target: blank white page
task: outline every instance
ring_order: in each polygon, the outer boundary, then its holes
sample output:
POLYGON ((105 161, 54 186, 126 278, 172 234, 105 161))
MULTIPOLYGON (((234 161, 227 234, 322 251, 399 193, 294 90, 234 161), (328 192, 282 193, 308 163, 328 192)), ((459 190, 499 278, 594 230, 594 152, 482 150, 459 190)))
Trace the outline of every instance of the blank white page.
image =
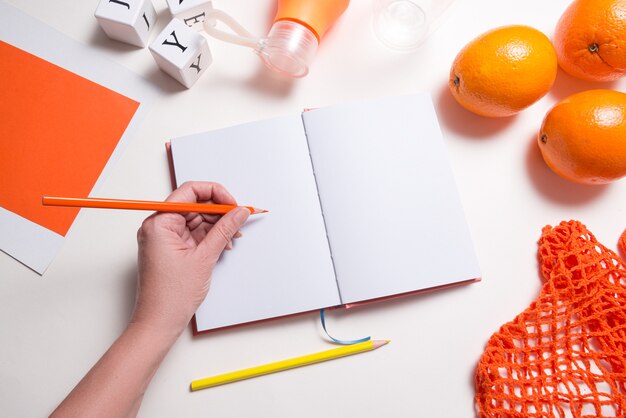
POLYGON ((203 180, 219 182, 227 188, 240 204, 268 209, 270 213, 252 215, 242 229, 243 236, 235 241, 233 250, 225 252, 214 270, 211 287, 207 297, 196 313, 196 324, 199 331, 319 309, 340 304, 339 297, 305 136, 300 115, 256 122, 171 140, 171 148, 177 184, 190 180, 203 180))
POLYGON ((378 99, 365 102, 344 104, 305 112, 303 117, 342 302, 350 303, 425 289, 480 278, 478 265, 433 105, 428 94, 378 99))

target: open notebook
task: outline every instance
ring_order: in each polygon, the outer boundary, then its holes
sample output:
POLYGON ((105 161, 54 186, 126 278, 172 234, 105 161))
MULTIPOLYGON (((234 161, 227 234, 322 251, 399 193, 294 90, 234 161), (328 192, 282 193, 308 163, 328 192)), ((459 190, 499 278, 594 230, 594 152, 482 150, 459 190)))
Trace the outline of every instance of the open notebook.
POLYGON ((325 308, 341 306, 480 279, 479 269, 432 103, 428 95, 414 95, 343 104, 278 118, 260 121, 172 140, 170 149, 176 185, 191 180, 209 180, 224 184, 240 203, 268 209, 270 213, 252 216, 242 230, 244 236, 236 241, 233 250, 224 254, 215 269, 209 294, 196 313, 195 324, 198 332, 325 308))

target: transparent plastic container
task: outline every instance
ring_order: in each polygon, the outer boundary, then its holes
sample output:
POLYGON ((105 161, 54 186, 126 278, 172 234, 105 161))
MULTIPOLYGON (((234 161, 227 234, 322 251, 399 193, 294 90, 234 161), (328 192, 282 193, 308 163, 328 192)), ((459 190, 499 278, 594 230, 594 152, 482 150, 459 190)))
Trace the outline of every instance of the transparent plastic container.
POLYGON ((270 32, 257 52, 267 66, 271 69, 289 77, 299 78, 306 75, 315 56, 320 41, 328 30, 348 7, 349 0, 278 0, 277 12, 270 32))
POLYGON ((308 73, 308 69, 316 54, 318 46, 318 40, 315 34, 304 25, 288 20, 281 20, 273 24, 268 36, 259 46, 256 50, 259 55, 267 67, 283 75, 296 78, 303 77, 308 73))
POLYGON ((437 27, 443 14, 455 0, 375 0, 373 16, 373 30, 379 40, 389 48, 400 51, 412 51, 418 48, 437 27))
POLYGON ((277 12, 272 26, 267 37, 259 37, 252 34, 231 16, 220 10, 214 9, 208 13, 204 25, 204 30, 208 35, 226 42, 239 45, 253 49, 268 68, 284 76, 298 78, 306 76, 317 52, 320 40, 327 31, 348 7, 349 0, 278 0, 277 12), (224 31, 216 27, 218 22, 224 24, 231 32, 224 31))

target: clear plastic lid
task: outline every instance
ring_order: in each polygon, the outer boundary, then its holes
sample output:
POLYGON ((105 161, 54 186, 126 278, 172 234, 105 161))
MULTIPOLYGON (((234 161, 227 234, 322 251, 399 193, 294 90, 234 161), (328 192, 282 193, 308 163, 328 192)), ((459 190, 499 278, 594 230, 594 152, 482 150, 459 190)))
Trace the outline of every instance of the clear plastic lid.
POLYGON ((267 38, 258 47, 257 52, 267 67, 284 75, 296 78, 307 76, 309 70, 309 66, 314 59, 318 46, 318 40, 315 34, 309 29, 303 25, 289 20, 281 20, 274 23, 267 38))
POLYGON ((376 0, 373 17, 373 29, 379 40, 389 48, 401 51, 412 51, 420 46, 437 25, 439 18, 455 0, 376 0))
POLYGON ((393 49, 408 51, 417 48, 422 42, 428 32, 428 22, 426 12, 419 4, 409 0, 389 0, 387 1, 378 1, 376 5, 373 24, 376 35, 385 45, 393 49))

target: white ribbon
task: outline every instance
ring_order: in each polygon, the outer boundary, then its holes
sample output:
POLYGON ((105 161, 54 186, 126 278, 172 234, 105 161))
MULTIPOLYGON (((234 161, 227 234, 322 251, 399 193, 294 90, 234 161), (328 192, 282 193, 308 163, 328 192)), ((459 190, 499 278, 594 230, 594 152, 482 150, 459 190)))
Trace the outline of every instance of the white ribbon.
POLYGON ((258 51, 262 46, 265 40, 264 38, 258 37, 253 35, 231 16, 224 12, 223 11, 214 9, 207 14, 207 18, 208 22, 221 22, 233 31, 232 33, 221 30, 210 24, 205 24, 204 29, 207 34, 222 41, 238 45, 251 48, 258 51))

